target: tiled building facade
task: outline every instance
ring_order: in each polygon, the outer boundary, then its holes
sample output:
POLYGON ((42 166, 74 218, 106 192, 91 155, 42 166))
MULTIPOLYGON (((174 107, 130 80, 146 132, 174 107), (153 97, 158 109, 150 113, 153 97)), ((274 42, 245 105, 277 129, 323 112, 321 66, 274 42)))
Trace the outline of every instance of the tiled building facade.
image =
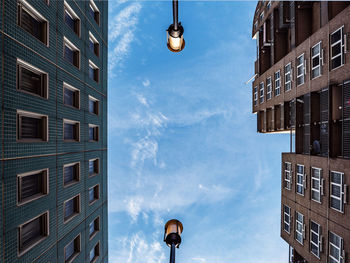
POLYGON ((257 59, 255 63, 255 76, 252 87, 252 111, 257 114, 257 130, 261 133, 290 133, 290 153, 282 153, 281 176, 281 236, 291 247, 290 262, 322 262, 341 263, 350 262, 350 213, 349 200, 350 168, 350 85, 350 2, 346 1, 341 2, 311 1, 304 2, 294 1, 260 1, 256 8, 253 25, 253 37, 257 42, 257 59))
POLYGON ((1 109, 1 167, 2 183, 0 198, 0 262, 108 262, 107 223, 107 50, 108 18, 107 1, 91 0, 87 1, 69 0, 0 0, 1 17, 0 21, 1 109))

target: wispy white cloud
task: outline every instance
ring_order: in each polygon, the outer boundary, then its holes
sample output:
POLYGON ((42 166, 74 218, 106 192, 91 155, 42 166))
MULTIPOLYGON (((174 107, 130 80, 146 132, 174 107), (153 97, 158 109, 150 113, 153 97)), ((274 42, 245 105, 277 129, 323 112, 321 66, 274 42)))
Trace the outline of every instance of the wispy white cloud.
POLYGON ((206 259, 204 258, 199 257, 196 257, 192 258, 193 261, 202 263, 206 263, 206 259))
POLYGON ((142 83, 144 87, 148 87, 150 84, 150 83, 149 79, 145 79, 142 83))
POLYGON ((113 70, 117 65, 121 63, 124 57, 128 54, 131 43, 135 40, 135 33, 139 19, 139 14, 142 8, 141 4, 137 2, 133 2, 125 7, 114 16, 115 17, 110 19, 109 30, 109 74, 114 75, 113 70))

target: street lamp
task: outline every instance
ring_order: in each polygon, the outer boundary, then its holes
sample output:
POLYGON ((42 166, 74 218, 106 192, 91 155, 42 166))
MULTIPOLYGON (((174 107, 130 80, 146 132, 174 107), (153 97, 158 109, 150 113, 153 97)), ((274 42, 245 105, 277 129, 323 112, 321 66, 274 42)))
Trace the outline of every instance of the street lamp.
POLYGON ((175 52, 179 52, 183 50, 185 46, 185 42, 183 38, 184 29, 183 28, 180 21, 179 23, 178 20, 178 0, 174 0, 172 1, 173 5, 173 24, 170 25, 167 31, 167 46, 170 51, 175 52))
POLYGON ((175 219, 173 219, 168 221, 165 225, 164 241, 170 248, 171 246, 170 257, 170 263, 175 263, 175 247, 178 248, 181 243, 181 235, 183 230, 183 226, 181 222, 175 219))

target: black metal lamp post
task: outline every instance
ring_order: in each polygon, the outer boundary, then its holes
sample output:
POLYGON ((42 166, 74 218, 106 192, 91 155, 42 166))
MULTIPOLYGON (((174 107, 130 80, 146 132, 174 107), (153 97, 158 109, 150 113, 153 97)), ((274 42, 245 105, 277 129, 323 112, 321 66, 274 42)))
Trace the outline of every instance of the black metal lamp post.
POLYGON ((175 52, 179 52, 183 50, 185 46, 185 42, 183 38, 184 29, 183 28, 180 21, 179 23, 178 20, 178 0, 174 0, 172 1, 173 5, 173 24, 170 25, 167 31, 167 46, 170 51, 175 52))
POLYGON ((164 242, 171 248, 170 255, 170 263, 175 263, 175 247, 178 248, 181 243, 181 235, 183 230, 183 226, 181 222, 175 219, 173 219, 168 221, 165 225, 164 242))

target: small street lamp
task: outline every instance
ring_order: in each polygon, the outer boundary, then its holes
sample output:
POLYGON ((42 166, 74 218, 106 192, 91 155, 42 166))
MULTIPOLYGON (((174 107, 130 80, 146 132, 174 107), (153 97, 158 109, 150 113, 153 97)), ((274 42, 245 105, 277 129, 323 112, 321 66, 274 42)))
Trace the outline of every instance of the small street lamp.
POLYGON ((185 46, 185 42, 183 38, 184 29, 183 28, 180 21, 179 23, 178 20, 178 0, 174 0, 172 1, 173 5, 173 24, 170 25, 167 31, 167 46, 170 51, 175 52, 179 52, 183 50, 185 46))
POLYGON ((171 248, 170 255, 170 263, 175 263, 175 247, 178 248, 181 243, 181 235, 183 230, 183 226, 181 222, 175 219, 173 219, 168 221, 165 225, 164 242, 171 248))

